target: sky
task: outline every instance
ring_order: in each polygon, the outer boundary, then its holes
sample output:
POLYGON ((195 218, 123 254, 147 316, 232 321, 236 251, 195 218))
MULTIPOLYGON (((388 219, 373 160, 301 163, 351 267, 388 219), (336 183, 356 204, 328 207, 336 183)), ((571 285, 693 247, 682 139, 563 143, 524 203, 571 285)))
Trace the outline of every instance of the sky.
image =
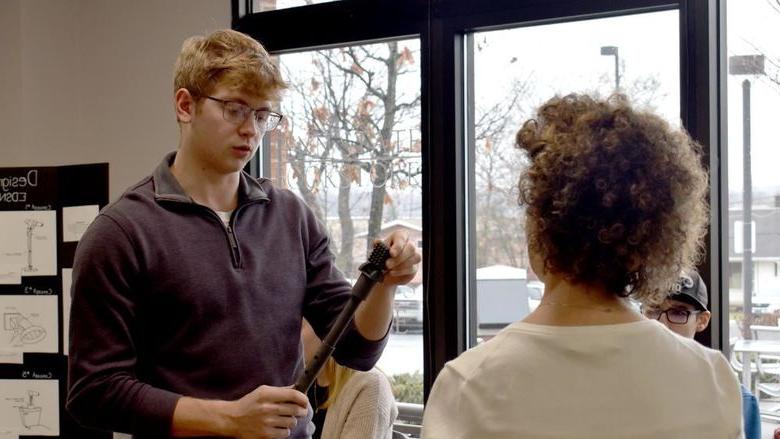
MULTIPOLYGON (((602 94, 610 93, 614 77, 614 57, 599 54, 601 46, 618 46, 622 87, 639 79, 657 77, 659 87, 651 102, 657 111, 672 123, 679 124, 679 27, 677 10, 653 13, 520 28, 480 33, 475 36, 475 44, 478 48, 475 63, 477 105, 485 107, 499 99, 511 80, 516 78, 528 81, 531 86, 524 110, 529 110, 553 95, 572 92, 597 90, 602 94)), ((742 80, 751 80, 752 182, 757 204, 766 204, 772 200, 765 195, 780 194, 780 177, 776 170, 780 160, 780 84, 773 83, 766 77, 727 76, 727 112, 728 184, 730 193, 739 194, 742 190, 742 80)), ((780 81, 780 2, 776 0, 742 0, 727 2, 727 56, 763 53, 767 56, 767 73, 780 81)), ((731 196, 731 204, 740 202, 741 195, 731 196)))
MULTIPOLYGON (((679 20, 677 11, 660 12, 476 33, 474 37, 475 47, 475 91, 477 107, 487 108, 504 97, 512 80, 522 80, 529 84, 527 97, 521 101, 522 112, 506 115, 513 119, 509 126, 520 124, 534 107, 553 95, 580 91, 610 94, 614 85, 614 57, 599 54, 601 46, 618 46, 621 86, 630 87, 638 81, 654 78, 658 86, 649 102, 661 115, 674 124, 679 124, 679 20)), ((765 77, 749 77, 752 83, 751 112, 753 189, 758 195, 780 193, 780 177, 775 169, 780 163, 780 84, 774 84, 765 77)), ((766 53, 769 73, 780 80, 780 0, 732 0, 727 2, 727 56, 766 53)), ((730 193, 739 194, 742 189, 742 105, 741 82, 748 77, 727 75, 727 112, 728 184, 730 193)), ((760 205, 769 199, 759 197, 755 202, 760 205)), ((738 202, 741 197, 732 195, 731 203, 738 202)), ((419 46, 415 42, 408 43, 414 50, 419 46)), ((419 81, 410 81, 411 86, 419 86, 419 81)))
POLYGON ((615 57, 600 55, 601 46, 617 46, 622 87, 630 86, 639 78, 654 77, 658 79, 660 99, 653 100, 653 105, 670 121, 679 123, 679 60, 678 11, 653 13, 553 24, 478 33, 475 37, 475 73, 477 105, 482 101, 489 102, 498 99, 512 79, 517 78, 528 82, 530 95, 524 102, 526 109, 533 108, 554 95, 598 90, 603 96, 614 91, 615 57))
MULTIPOLYGON (((638 103, 651 107, 674 125, 679 126, 679 47, 678 26, 679 16, 677 10, 644 14, 541 25, 484 32, 474 34, 474 60, 475 102, 477 117, 505 97, 513 82, 520 81, 526 90, 519 102, 519 110, 511 111, 505 116, 510 119, 500 144, 508 150, 513 146, 515 133, 525 120, 530 119, 538 106, 553 96, 574 93, 597 93, 602 96, 608 96, 615 91, 615 56, 601 55, 601 46, 617 46, 621 90, 633 90, 640 81, 652 80, 657 85, 652 88, 652 98, 648 91, 637 97, 638 103)), ((512 172, 501 176, 500 185, 514 185, 517 172, 512 172)), ((519 150, 506 153, 520 155, 519 150)))

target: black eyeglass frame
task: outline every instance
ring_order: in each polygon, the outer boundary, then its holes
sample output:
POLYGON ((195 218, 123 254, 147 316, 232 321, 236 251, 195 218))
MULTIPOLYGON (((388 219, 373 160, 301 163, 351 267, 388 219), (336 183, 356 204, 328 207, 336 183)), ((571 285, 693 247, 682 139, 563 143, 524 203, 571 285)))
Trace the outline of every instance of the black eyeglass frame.
POLYGON ((643 307, 641 311, 644 316, 651 319, 660 320, 662 315, 666 314, 667 321, 673 324, 679 325, 683 325, 687 324, 689 320, 691 315, 698 314, 704 311, 700 310, 694 310, 675 308, 669 308, 665 310, 661 310, 652 308, 648 309, 643 307), (674 310, 685 314, 685 320, 682 322, 677 321, 673 321, 669 316, 668 312, 674 310), (658 315, 653 317, 647 313, 656 313, 657 311, 658 315))
POLYGON ((222 99, 207 95, 202 97, 221 103, 223 108, 223 119, 229 122, 240 124, 245 122, 249 115, 254 113, 255 117, 254 118, 256 125, 261 129, 260 122, 257 118, 257 115, 264 111, 269 117, 261 131, 266 132, 274 130, 279 124, 284 117, 282 114, 265 108, 253 108, 239 101, 222 99), (242 112, 247 114, 240 120, 234 120, 228 116, 227 110, 229 104, 233 104, 249 110, 248 112, 242 110, 242 112))

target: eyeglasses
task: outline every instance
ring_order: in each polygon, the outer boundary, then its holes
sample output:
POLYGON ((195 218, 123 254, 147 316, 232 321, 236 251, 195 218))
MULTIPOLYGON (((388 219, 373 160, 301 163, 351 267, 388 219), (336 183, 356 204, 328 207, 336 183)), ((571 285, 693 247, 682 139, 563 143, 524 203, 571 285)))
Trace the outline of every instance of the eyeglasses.
POLYGON ((205 96, 206 98, 220 103, 223 107, 223 117, 227 122, 242 125, 253 112, 256 129, 262 132, 270 131, 276 128, 283 117, 281 114, 267 109, 254 109, 240 102, 220 99, 210 96, 205 96))
POLYGON ((691 310, 676 308, 671 308, 664 310, 656 308, 646 308, 642 307, 642 314, 651 319, 660 320, 661 315, 666 314, 667 321, 673 324, 687 324, 691 314, 697 314, 702 311, 696 310, 691 310))

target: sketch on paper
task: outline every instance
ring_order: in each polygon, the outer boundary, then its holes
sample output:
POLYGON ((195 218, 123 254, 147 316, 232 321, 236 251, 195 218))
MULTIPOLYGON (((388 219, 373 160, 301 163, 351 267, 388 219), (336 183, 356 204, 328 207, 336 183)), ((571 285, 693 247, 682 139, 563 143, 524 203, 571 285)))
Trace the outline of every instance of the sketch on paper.
POLYGON ((4 330, 12 332, 11 345, 17 347, 21 347, 27 344, 35 344, 41 342, 46 336, 46 330, 42 327, 33 323, 25 316, 17 312, 4 313, 3 319, 4 323, 4 330))
POLYGON ((54 295, 41 295, 37 296, 19 295, 0 296, 0 317, 2 321, 0 328, 0 352, 33 352, 54 353, 58 352, 58 298, 54 295))
POLYGON ((40 396, 40 392, 33 390, 27 390, 27 398, 8 398, 11 400, 18 403, 20 402, 24 405, 13 406, 19 410, 19 413, 21 424, 26 430, 31 430, 37 427, 48 429, 48 427, 41 423, 41 419, 42 407, 35 404, 35 398, 40 396))
POLYGON ((24 380, 0 380, 0 422, 0 430, 13 431, 21 435, 52 436, 59 436, 59 402, 58 381, 51 379, 42 380, 34 379, 24 380))
POLYGON ((56 275, 56 211, 51 210, 47 211, 8 211, 0 212, 0 265, 21 266, 21 276, 51 276, 56 275))
POLYGON ((32 246, 32 237, 34 236, 34 232, 36 228, 43 227, 44 224, 41 222, 31 218, 28 218, 24 221, 27 227, 27 233, 26 231, 27 240, 27 265, 23 269, 23 271, 30 272, 36 272, 39 270, 32 263, 32 255, 33 251, 32 246))

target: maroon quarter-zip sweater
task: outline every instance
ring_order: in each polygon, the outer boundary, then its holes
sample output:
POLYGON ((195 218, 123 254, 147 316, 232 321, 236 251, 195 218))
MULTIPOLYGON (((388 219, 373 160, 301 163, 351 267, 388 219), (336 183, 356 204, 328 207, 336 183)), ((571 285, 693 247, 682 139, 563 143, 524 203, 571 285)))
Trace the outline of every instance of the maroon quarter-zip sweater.
MULTIPOLYGON (((303 371, 300 320, 305 316, 322 338, 349 297, 350 286, 336 267, 325 230, 309 208, 291 192, 274 188, 270 181, 241 174, 238 205, 226 226, 214 211, 191 200, 168 169, 175 153, 168 154, 153 174, 134 186, 101 212, 78 244, 73 270, 67 409, 84 425, 115 431, 130 432, 137 438, 168 437, 176 401, 182 396, 228 400, 238 399, 261 385, 290 386, 303 371)), ((369 370, 380 357, 387 338, 373 343, 365 339, 351 326, 333 355, 341 363, 358 370, 369 370)), ((291 437, 307 437, 308 420, 299 422, 291 437)))

